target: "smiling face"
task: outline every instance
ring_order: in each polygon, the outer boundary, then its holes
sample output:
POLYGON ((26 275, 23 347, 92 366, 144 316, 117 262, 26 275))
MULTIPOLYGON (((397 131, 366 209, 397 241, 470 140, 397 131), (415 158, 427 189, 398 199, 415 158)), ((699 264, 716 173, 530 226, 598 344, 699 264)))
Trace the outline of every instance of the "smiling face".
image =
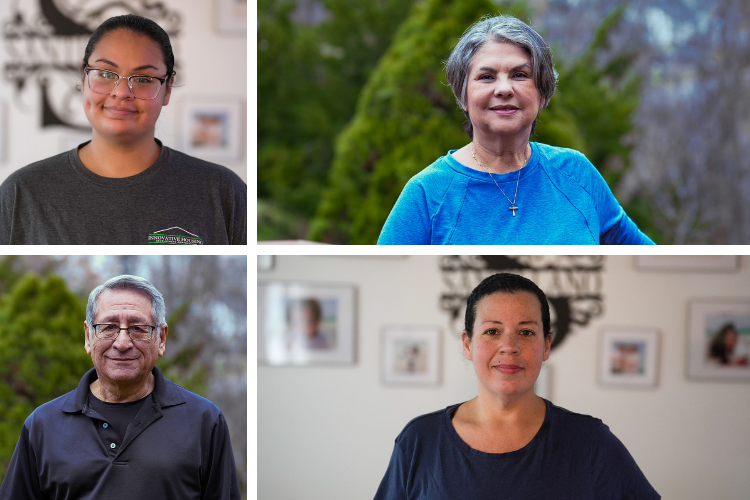
MULTIPOLYGON (((82 87, 84 106, 84 111, 96 134, 118 142, 129 142, 153 136, 155 124, 163 106, 168 104, 172 88, 165 83, 154 100, 135 99, 124 77, 111 94, 99 94, 90 90, 86 75, 82 87)), ((120 29, 106 34, 99 40, 88 61, 88 67, 113 71, 123 77, 134 75, 143 75, 164 78, 167 71, 161 47, 148 37, 120 29)))
POLYGON ((473 56, 467 82, 465 108, 468 112, 476 135, 488 137, 499 136, 516 136, 525 140, 530 136, 532 125, 543 103, 539 92, 534 82, 531 56, 514 43, 500 43, 492 41, 484 44, 473 56))
POLYGON ((465 331, 462 336, 465 357, 471 360, 478 377, 480 393, 484 392, 497 397, 519 397, 533 392, 533 387, 541 368, 542 362, 548 359, 551 345, 551 336, 545 339, 543 332, 541 305, 538 298, 529 292, 520 291, 515 293, 495 293, 484 297, 476 305, 476 316, 471 340, 465 331))
MULTIPOLYGON (((91 355, 94 366, 101 381, 110 385, 128 387, 141 384, 145 385, 158 358, 164 354, 167 331, 167 327, 163 325, 159 334, 154 329, 151 340, 131 340, 126 330, 121 330, 117 338, 110 340, 102 340, 93 335, 93 328, 84 323, 86 336, 85 343, 86 352, 91 355)), ((106 289, 99 295, 97 303, 97 313, 93 320, 93 324, 112 323, 124 328, 130 325, 154 325, 151 300, 144 294, 131 290, 116 290, 106 289)))

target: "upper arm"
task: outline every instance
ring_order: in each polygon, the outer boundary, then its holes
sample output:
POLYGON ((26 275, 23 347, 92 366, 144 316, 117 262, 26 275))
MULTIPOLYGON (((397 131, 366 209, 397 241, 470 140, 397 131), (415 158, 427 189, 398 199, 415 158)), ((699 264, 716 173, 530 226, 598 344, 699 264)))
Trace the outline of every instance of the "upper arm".
POLYGON ((431 244, 431 218, 424 189, 419 183, 412 179, 407 183, 390 213, 382 229, 377 244, 431 244))
POLYGON ((400 447, 397 440, 387 469, 374 498, 376 500, 395 500, 406 499, 406 481, 408 465, 403 452, 400 447))

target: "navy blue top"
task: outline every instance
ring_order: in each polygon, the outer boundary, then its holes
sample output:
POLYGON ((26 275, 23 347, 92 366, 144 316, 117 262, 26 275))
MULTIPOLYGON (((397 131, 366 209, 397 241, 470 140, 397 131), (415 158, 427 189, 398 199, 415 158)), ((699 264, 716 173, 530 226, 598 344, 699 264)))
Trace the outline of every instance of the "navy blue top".
POLYGON ((210 500, 240 500, 239 483, 226 422, 219 408, 209 401, 182 388, 164 378, 158 367, 154 367, 155 387, 121 438, 101 414, 92 409, 89 399, 89 386, 97 377, 95 369, 88 370, 77 389, 37 408, 26 420, 8 469, 0 488, 0 500, 116 500, 149 499, 210 500))
POLYGON ((565 410, 545 400, 547 409, 543 424, 531 442, 521 449, 506 453, 485 453, 471 448, 459 437, 451 422, 452 412, 459 404, 416 418, 410 422, 396 439, 394 450, 386 473, 375 496, 375 500, 426 499, 434 500, 477 499, 564 499, 587 500, 618 499, 657 499, 661 498, 651 486, 625 447, 599 419, 565 410))
POLYGON ((490 176, 485 172, 470 168, 457 161, 450 152, 410 179, 404 188, 382 229, 378 244, 579 244, 653 244, 652 240, 642 233, 621 207, 602 176, 583 154, 574 150, 531 142, 532 154, 527 165, 519 171, 490 176), (517 185, 516 211, 510 210, 510 204, 494 181, 510 199, 514 200, 517 185))

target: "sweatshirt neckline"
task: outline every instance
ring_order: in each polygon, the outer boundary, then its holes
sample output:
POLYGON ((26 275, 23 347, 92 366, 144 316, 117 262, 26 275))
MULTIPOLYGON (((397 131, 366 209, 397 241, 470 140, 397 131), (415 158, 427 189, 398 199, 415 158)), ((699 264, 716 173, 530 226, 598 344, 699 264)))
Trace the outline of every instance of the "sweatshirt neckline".
POLYGON ((78 152, 82 147, 91 142, 90 140, 80 144, 75 148, 71 150, 67 153, 69 163, 75 172, 84 179, 89 182, 96 185, 106 187, 126 187, 138 185, 149 180, 159 173, 163 167, 167 164, 170 154, 169 148, 163 145, 161 141, 155 139, 156 143, 160 146, 161 150, 159 155, 155 161, 147 168, 143 171, 135 175, 122 178, 111 178, 98 175, 86 168, 81 161, 78 152))
POLYGON ((503 183, 516 183, 519 178, 523 179, 531 175, 539 163, 540 153, 538 145, 534 142, 529 142, 533 152, 528 162, 520 171, 520 178, 519 171, 515 171, 504 174, 498 174, 492 173, 492 179, 487 172, 471 168, 461 163, 452 156, 458 150, 449 150, 445 157, 448 164, 451 169, 460 174, 482 182, 486 182, 492 184, 496 181, 498 184, 503 183))

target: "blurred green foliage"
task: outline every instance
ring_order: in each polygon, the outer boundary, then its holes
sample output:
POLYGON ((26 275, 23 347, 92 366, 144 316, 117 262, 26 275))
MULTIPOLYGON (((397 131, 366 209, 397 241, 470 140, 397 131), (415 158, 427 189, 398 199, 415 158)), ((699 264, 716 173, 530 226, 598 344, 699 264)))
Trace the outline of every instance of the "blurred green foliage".
POLYGON ((296 1, 258 0, 258 170, 258 240, 300 238, 306 235, 307 223, 314 213, 326 181, 332 157, 334 138, 352 117, 358 95, 409 9, 412 0, 324 0, 320 1, 330 16, 315 26, 292 22, 291 17, 296 1))
MULTIPOLYGON (((461 126, 465 119, 448 86, 442 64, 463 32, 483 15, 510 14, 528 22, 532 15, 523 1, 501 8, 488 0, 426 0, 415 5, 362 91, 355 116, 337 138, 328 183, 311 228, 310 239, 336 243, 374 244, 385 221, 404 185, 409 179, 451 149, 458 149, 469 141, 461 126)), ((613 188, 628 166, 629 147, 624 141, 631 129, 631 117, 637 106, 640 82, 628 72, 634 54, 622 54, 602 66, 597 59, 607 48, 607 34, 623 15, 623 6, 614 10, 601 24, 587 50, 568 66, 559 67, 560 85, 548 108, 541 113, 534 141, 581 150, 596 165, 613 188)), ((624 206, 637 223, 653 237, 648 211, 636 200, 632 206, 624 206)))
MULTIPOLYGON (((84 349, 84 335, 85 303, 70 292, 59 277, 40 278, 32 274, 27 274, 13 282, 7 292, 0 296, 0 479, 5 474, 25 419, 39 406, 76 388, 83 374, 94 365, 84 349)), ((8 266, 0 262, 0 274, 8 273, 8 266)))

